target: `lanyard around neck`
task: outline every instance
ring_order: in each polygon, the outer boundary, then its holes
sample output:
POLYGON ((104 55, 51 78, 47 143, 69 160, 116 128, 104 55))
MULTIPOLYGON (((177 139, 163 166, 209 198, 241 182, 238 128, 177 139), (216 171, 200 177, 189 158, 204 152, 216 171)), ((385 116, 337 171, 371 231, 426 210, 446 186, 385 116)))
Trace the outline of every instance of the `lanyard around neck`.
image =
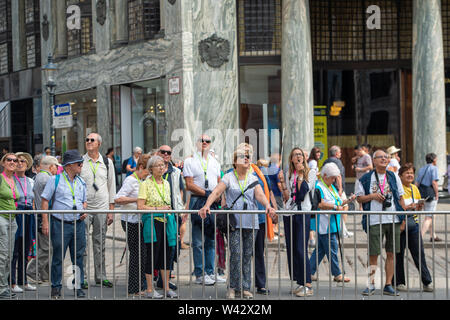
POLYGON ((76 203, 75 198, 75 194, 74 190, 76 187, 76 177, 74 178, 73 187, 73 189, 68 179, 67 178, 65 173, 64 173, 62 174, 66 182, 69 187, 72 194, 73 200, 73 204, 75 207, 76 203))
POLYGON ((320 178, 322 183, 326 188, 327 190, 334 199, 336 204, 339 205, 343 204, 342 203, 342 201, 338 195, 335 191, 332 185, 330 186, 332 187, 328 187, 325 182, 324 182, 322 177, 320 178))
POLYGON ((201 156, 199 156, 199 159, 204 172, 205 178, 206 181, 207 179, 207 170, 209 161, 209 157, 207 154, 207 157, 206 166, 203 161, 203 157, 201 156))
POLYGON ((134 178, 135 177, 139 184, 140 186, 142 184, 141 179, 139 179, 135 171, 133 174, 134 178))
POLYGON ((2 175, 4 176, 5 180, 9 186, 10 186, 14 201, 15 201, 15 205, 16 207, 18 206, 16 198, 15 187, 14 179, 11 179, 11 183, 9 182, 7 177, 6 176, 5 172, 3 172, 2 175))
POLYGON ((244 201, 245 203, 245 199, 244 194, 245 188, 247 184, 248 174, 249 176, 249 171, 247 171, 247 172, 244 183, 242 186, 238 177, 237 171, 235 170, 234 172, 238 182, 239 186, 240 189, 243 196, 244 201))
POLYGON ((162 193, 161 192, 159 188, 157 182, 156 184, 156 180, 154 176, 152 176, 152 179, 154 183, 156 189, 158 193, 162 200, 163 200, 164 204, 168 205, 168 203, 166 203, 165 198, 165 191, 164 182, 163 180, 162 193))
POLYGON ((97 162, 96 165, 95 170, 92 163, 92 161, 90 158, 89 162, 91 169, 92 172, 94 176, 94 181, 95 183, 96 173, 100 164, 100 162, 97 162))
POLYGON ((40 173, 45 173, 50 176, 52 175, 48 172, 43 170, 42 171, 41 169, 40 173))
POLYGON ((20 186, 24 194, 25 201, 25 205, 27 205, 27 181, 25 176, 25 189, 23 186, 18 176, 16 175, 18 174, 14 174, 15 177, 19 183, 20 186))
POLYGON ((380 190, 383 195, 384 193, 387 173, 386 172, 383 180, 383 185, 381 185, 379 179, 378 174, 379 173, 375 172, 377 183, 380 190))

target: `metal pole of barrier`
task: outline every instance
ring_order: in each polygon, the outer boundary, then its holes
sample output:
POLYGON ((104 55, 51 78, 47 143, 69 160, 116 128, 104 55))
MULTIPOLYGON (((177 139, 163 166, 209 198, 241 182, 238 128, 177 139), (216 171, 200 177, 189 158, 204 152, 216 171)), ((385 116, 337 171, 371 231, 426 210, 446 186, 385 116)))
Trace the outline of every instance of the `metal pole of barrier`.
POLYGON ((332 263, 331 248, 331 222, 332 214, 328 214, 328 228, 327 232, 328 240, 328 256, 327 254, 329 277, 329 293, 330 301, 332 296, 331 294, 332 280, 331 281, 332 275, 332 271, 331 267, 332 263))
MULTIPOLYGON (((422 276, 422 245, 423 245, 422 241, 419 240, 419 277, 421 280, 422 276)), ((419 238, 421 238, 422 236, 421 237, 422 231, 421 233, 422 228, 421 225, 423 213, 421 213, 419 221, 419 238)), ((422 299, 422 291, 421 282, 419 283, 420 299, 422 299)), ((425 250, 424 253, 425 255, 425 250)))
MULTIPOLYGON (((90 270, 90 230, 93 219, 93 217, 91 214, 87 214, 87 216, 86 221, 87 219, 86 228, 86 236, 87 242, 86 244, 87 248, 86 257, 86 261, 87 273, 86 280, 88 287, 88 299, 92 298, 91 297, 90 270)), ((83 281, 84 283, 84 278, 83 281)))
MULTIPOLYGON (((435 279, 436 274, 435 263, 435 236, 434 238, 435 230, 435 217, 433 213, 432 216, 432 235, 431 233, 432 239, 432 252, 433 270, 433 288, 434 286, 433 293, 433 300, 436 300, 435 279)), ((420 281, 422 289, 423 285, 422 281, 420 281)))
MULTIPOLYGON (((278 249, 277 253, 278 257, 277 262, 278 260, 278 298, 281 299, 281 260, 281 255, 280 240, 281 226, 279 226, 278 230, 279 230, 277 238, 278 249)), ((285 236, 286 234, 286 228, 283 222, 283 226, 285 230, 285 236)), ((287 247, 287 237, 285 240, 287 247)), ((287 249, 286 247, 286 251, 287 253, 287 249)))
MULTIPOLYGON (((227 243, 228 249, 226 252, 227 259, 226 260, 226 264, 228 264, 228 274, 227 281, 228 289, 231 289, 231 272, 230 270, 231 266, 231 247, 229 221, 229 210, 226 214, 227 222, 226 224, 227 228, 227 243)), ((232 288, 232 289, 236 289, 234 288, 232 288)))
MULTIPOLYGON (((370 258, 370 220, 371 216, 367 214, 366 217, 367 217, 366 222, 366 226, 367 244, 367 267, 369 276, 368 279, 368 289, 369 291, 368 298, 370 301, 370 291, 373 285, 375 284, 372 284, 372 272, 375 272, 372 269, 370 258)), ((375 275, 374 273, 373 278, 375 275)))
POLYGON ((384 294, 384 290, 383 283, 384 285, 383 276, 383 249, 382 242, 383 238, 382 231, 382 217, 380 213, 379 218, 379 244, 380 252, 379 256, 380 262, 380 283, 381 299, 383 300, 384 294))
MULTIPOLYGON (((403 265, 401 272, 405 273, 404 272, 404 266, 406 260, 406 277, 407 297, 408 301, 409 299, 409 294, 410 296, 409 287, 409 259, 408 261, 409 255, 409 238, 408 221, 409 217, 407 215, 405 219, 406 220, 405 233, 406 240, 405 241, 405 248, 403 248, 403 253, 401 257, 403 259, 402 267, 403 265)), ((400 249, 401 251, 402 249, 402 245, 400 249)), ((401 245, 402 244, 402 240, 400 244, 401 245)), ((401 233, 400 236, 401 238, 401 233)), ((419 239, 420 241, 420 236, 419 239)))
MULTIPOLYGON (((143 226, 142 221, 142 216, 139 212, 138 217, 137 227, 138 257, 138 284, 138 293, 139 300, 142 300, 142 295, 141 293, 143 289, 142 286, 142 266, 144 263, 142 253, 145 252, 145 244, 141 241, 143 236, 142 235, 142 230, 143 226)), ((128 285, 129 279, 129 275, 128 275, 130 263, 131 257, 126 253, 126 266, 125 270, 128 270, 126 275, 127 291, 127 296, 128 298, 129 283, 128 285)), ((126 248, 128 247, 128 251, 131 252, 130 247, 130 243, 128 243, 128 236, 125 238, 127 239, 126 248)), ((128 214, 127 216, 127 226, 128 224, 128 214)), ((127 228, 127 232, 129 232, 128 227, 127 228)), ((145 269, 144 271, 144 278, 145 276, 145 269)), ((147 293, 147 288, 146 291, 147 293)))
POLYGON ((214 264, 214 279, 216 280, 214 284, 215 292, 215 297, 217 300, 218 294, 217 282, 218 270, 218 261, 219 261, 217 253, 217 214, 214 214, 214 258, 215 263, 214 264))
POLYGON ((36 286, 35 299, 38 300, 39 296, 39 287, 40 289, 39 282, 39 278, 38 274, 39 266, 38 261, 39 263, 39 248, 40 244, 39 243, 38 224, 38 215, 36 214, 33 215, 35 221, 35 225, 36 245, 36 252, 35 263, 36 268, 35 272, 36 286))
POLYGON ((393 284, 395 294, 394 297, 395 301, 397 298, 397 294, 396 296, 397 291, 396 282, 396 274, 395 270, 396 262, 396 244, 395 240, 396 232, 395 221, 395 217, 399 214, 396 214, 392 216, 392 227, 393 247, 392 253, 393 257, 393 269, 394 273, 393 275, 393 279, 391 279, 391 287, 393 284))
POLYGON ((192 270, 193 252, 194 248, 192 240, 193 239, 192 234, 193 232, 192 215, 193 214, 189 213, 189 217, 187 218, 187 222, 185 222, 189 224, 189 231, 190 229, 189 236, 189 242, 190 246, 189 251, 189 281, 190 295, 190 299, 194 298, 193 297, 192 284, 192 270))
POLYGON ((319 268, 319 264, 318 255, 319 251, 318 246, 320 233, 319 235, 319 227, 317 223, 318 219, 318 215, 316 214, 314 221, 315 225, 316 235, 315 247, 316 257, 316 278, 317 276, 316 287, 317 291, 316 293, 318 296, 319 292, 319 273, 320 275, 319 268))
MULTIPOLYGON (((26 254, 27 249, 25 246, 26 233, 25 235, 26 229, 27 219, 27 215, 23 213, 21 213, 22 219, 22 248, 21 253, 18 253, 22 256, 19 259, 21 258, 22 262, 22 270, 18 270, 18 266, 19 264, 17 262, 17 276, 19 276, 19 271, 22 275, 22 285, 23 289, 22 294, 22 300, 26 299, 25 298, 25 291, 26 293, 25 286, 25 274, 24 270, 27 253, 26 254)), ((14 273, 16 273, 16 264, 14 267, 14 273)), ((16 281, 16 286, 18 286, 18 278, 16 281)), ((26 180, 25 178, 25 182, 26 184, 26 180)))
MULTIPOLYGON (((178 233, 181 227, 179 223, 180 214, 178 212, 176 215, 176 234, 177 236, 175 257, 177 258, 177 271, 176 269, 177 288, 181 287, 180 286, 179 279, 180 278, 179 273, 179 268, 180 260, 179 262, 180 257, 179 253, 181 249, 180 246, 181 242, 179 239, 181 239, 181 236, 180 238, 178 237, 178 233)), ((178 299, 181 299, 181 292, 179 292, 178 295, 178 299)))
POLYGON ((291 293, 292 297, 294 296, 293 287, 294 276, 293 271, 294 260, 293 253, 293 219, 294 217, 292 213, 289 217, 290 221, 289 226, 290 233, 290 237, 289 241, 290 245, 289 249, 290 253, 290 276, 291 282, 290 280, 291 286, 291 293))
POLYGON ((202 247, 202 255, 201 253, 202 259, 202 298, 205 298, 205 260, 206 262, 205 255, 205 251, 206 247, 205 245, 205 241, 204 224, 204 219, 202 219, 201 228, 202 247))
MULTIPOLYGON (((121 261, 125 255, 125 280, 126 282, 125 287, 126 291, 125 296, 126 294, 126 299, 129 299, 129 274, 130 270, 128 260, 128 255, 126 254, 127 246, 128 246, 129 251, 131 251, 130 247, 129 238, 129 229, 128 231, 129 225, 128 227, 129 221, 129 214, 126 214, 126 219, 124 223, 121 224, 126 226, 125 227, 125 247, 121 261)), ((138 273, 139 283, 138 288, 140 294, 141 291, 141 257, 140 236, 140 229, 139 225, 140 223, 137 224, 138 228, 138 240, 139 238, 138 245, 138 257, 139 265, 138 263, 139 268, 138 273)), ((139 299, 141 296, 139 293, 139 299)))
MULTIPOLYGON (((253 216, 252 218, 252 255, 253 259, 251 261, 252 265, 253 275, 256 275, 255 253, 255 220, 253 216)), ((253 289, 253 295, 255 298, 256 294, 256 286, 254 282, 253 289)), ((251 279, 250 285, 251 287, 251 283, 255 281, 252 281, 251 279)), ((258 219, 258 215, 256 215, 257 220, 258 219)), ((252 279, 252 277, 249 278, 252 279)), ((254 276, 253 278, 255 278, 254 276)), ((259 221, 258 222, 259 224, 259 221)))
MULTIPOLYGON (((356 241, 357 236, 356 221, 356 216, 357 215, 353 214, 353 218, 354 242, 354 257, 353 261, 354 265, 355 281, 355 291, 354 289, 355 297, 355 301, 357 298, 357 286, 358 282, 357 271, 358 260, 357 260, 356 241)), ((355 208, 356 210, 356 205, 355 208)))
POLYGON ((62 215, 61 223, 60 221, 61 227, 61 270, 62 277, 61 280, 61 284, 62 286, 61 293, 63 301, 65 299, 64 284, 64 263, 65 257, 64 246, 65 248, 64 241, 64 219, 66 214, 64 212, 62 215))
MULTIPOLYGON (((104 239, 103 238, 103 228, 107 229, 107 217, 103 220, 102 216, 101 218, 102 213, 97 215, 99 221, 104 221, 105 226, 101 225, 101 222, 100 225, 100 274, 100 295, 102 300, 103 298, 103 271, 104 273, 103 266, 103 249, 104 251, 103 243, 104 239)), ((95 269, 95 253, 94 251, 94 271, 95 269)))
MULTIPOLYGON (((116 267, 115 260, 115 248, 116 250, 115 243, 116 236, 115 234, 115 230, 116 218, 114 214, 113 216, 113 221, 112 225, 113 231, 113 250, 112 248, 113 254, 113 280, 112 278, 113 286, 113 299, 116 300, 116 276, 115 271, 116 267)), ((105 249, 105 260, 106 258, 106 247, 105 249)), ((106 244, 106 238, 105 240, 105 246, 106 244)), ((106 267, 106 262, 105 264, 105 269, 106 267)))
MULTIPOLYGON (((444 214, 445 224, 445 258, 446 280, 446 299, 449 300, 449 293, 448 276, 449 278, 448 271, 448 244, 447 231, 448 233, 447 226, 447 217, 448 213, 446 213, 444 214)), ((434 286, 435 288, 435 284, 433 284, 434 286)))
POLYGON ((168 278, 167 272, 169 272, 170 266, 171 265, 167 266, 167 241, 168 243, 166 232, 166 225, 168 218, 168 214, 163 214, 164 219, 162 220, 164 221, 163 226, 163 240, 162 245, 163 243, 164 263, 164 272, 161 271, 163 270, 159 270, 158 277, 162 279, 163 290, 164 294, 164 299, 168 298, 167 297, 168 290, 167 289, 169 285, 169 284, 167 279, 169 278, 170 280, 170 275, 168 278))
POLYGON ((74 258, 74 261, 72 261, 72 265, 73 263, 75 267, 75 271, 74 296, 75 300, 77 300, 78 299, 77 294, 77 288, 78 290, 77 281, 77 265, 77 226, 76 213, 73 214, 74 218, 73 222, 74 226, 74 246, 74 251, 72 254, 74 258))
POLYGON ((150 258, 151 260, 150 280, 150 282, 152 289, 152 295, 154 296, 156 292, 156 287, 154 284, 154 273, 155 267, 154 262, 155 264, 154 243, 154 236, 155 238, 154 232, 156 232, 155 228, 154 213, 155 212, 151 212, 151 217, 150 221, 151 225, 150 224, 151 234, 150 246, 151 248, 151 257, 147 257, 147 259, 150 258))
POLYGON ((339 234, 341 229, 342 231, 343 229, 343 224, 344 224, 343 220, 343 216, 342 214, 340 221, 340 229, 338 228, 337 232, 338 236, 338 249, 341 250, 341 256, 342 276, 342 292, 341 299, 345 298, 344 297, 345 277, 346 274, 345 269, 344 263, 345 259, 345 250, 344 252, 345 244, 345 239, 343 231, 342 234, 342 244, 340 243, 340 239, 339 234))
POLYGON ((51 271, 52 263, 53 259, 53 255, 56 253, 50 249, 54 246, 52 244, 52 240, 51 233, 53 228, 52 227, 52 215, 49 211, 47 214, 48 219, 49 231, 48 238, 49 236, 49 262, 48 267, 49 283, 48 298, 51 299, 52 278, 51 271))
MULTIPOLYGON (((306 224, 305 226, 306 220, 306 212, 303 212, 302 216, 303 222, 303 232, 301 241, 303 242, 302 255, 303 253, 303 262, 302 262, 304 266, 303 271, 304 269, 304 277, 303 279, 305 288, 305 292, 304 299, 306 300, 307 295, 306 294, 307 291, 306 286, 307 281, 306 270, 306 259, 308 259, 308 249, 307 245, 309 244, 305 244, 306 236, 307 238, 306 231, 306 224)), ((309 240, 309 230, 308 232, 308 242, 309 240)))
POLYGON ((240 280, 239 282, 241 299, 243 299, 243 247, 242 220, 242 214, 239 214, 239 218, 240 222, 239 227, 239 233, 240 239, 239 237, 240 255, 240 262, 239 264, 240 280))
POLYGON ((266 300, 268 299, 269 291, 270 291, 268 267, 268 255, 269 257, 267 238, 268 240, 268 219, 272 219, 266 215, 265 224, 264 222, 265 229, 263 249, 264 261, 264 268, 266 276, 266 282, 264 283, 266 291, 266 300))

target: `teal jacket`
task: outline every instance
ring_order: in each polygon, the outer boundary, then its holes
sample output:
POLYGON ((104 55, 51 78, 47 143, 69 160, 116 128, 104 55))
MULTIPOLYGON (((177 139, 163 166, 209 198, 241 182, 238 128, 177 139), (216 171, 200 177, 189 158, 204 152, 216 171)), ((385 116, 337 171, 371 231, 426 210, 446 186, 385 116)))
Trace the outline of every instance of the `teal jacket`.
MULTIPOLYGON (((327 233, 336 233, 340 230, 341 216, 340 214, 332 215, 334 214, 329 214, 329 220, 330 222, 327 231, 327 233)), ((319 228, 320 222, 320 213, 316 214, 314 218, 311 218, 311 228, 310 226, 311 231, 315 231, 319 228)), ((324 198, 324 194, 319 182, 316 182, 316 190, 317 188, 320 192, 321 198, 322 200, 324 198)), ((338 192, 334 186, 335 185, 331 185, 336 194, 338 194, 338 192)), ((340 205, 336 200, 335 201, 335 205, 340 205)), ((320 211, 320 209, 317 210, 320 211)))
POLYGON ((153 220, 158 217, 162 217, 166 218, 167 223, 166 224, 166 233, 169 247, 175 247, 177 239, 177 227, 175 218, 175 214, 162 214, 158 213, 150 214, 142 214, 143 230, 144 243, 153 243, 157 241, 156 235, 156 231, 154 225, 153 220), (153 239, 152 236, 152 231, 153 233, 153 239))

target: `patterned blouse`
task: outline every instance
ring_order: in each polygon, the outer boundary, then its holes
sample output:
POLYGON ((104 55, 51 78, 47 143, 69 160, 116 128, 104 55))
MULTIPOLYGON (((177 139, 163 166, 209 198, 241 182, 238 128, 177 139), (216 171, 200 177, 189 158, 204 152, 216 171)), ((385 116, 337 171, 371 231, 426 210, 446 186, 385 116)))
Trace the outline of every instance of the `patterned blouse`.
MULTIPOLYGON (((145 200, 145 205, 151 207, 162 207, 171 205, 171 198, 170 187, 169 182, 163 179, 163 184, 158 184, 156 188, 154 180, 150 177, 142 183, 139 189, 138 198, 145 200)), ((164 215, 160 213, 156 213, 152 216, 159 221, 164 222, 164 215), (161 217, 163 218, 156 218, 161 217)), ((149 213, 144 215, 150 215, 149 213)))

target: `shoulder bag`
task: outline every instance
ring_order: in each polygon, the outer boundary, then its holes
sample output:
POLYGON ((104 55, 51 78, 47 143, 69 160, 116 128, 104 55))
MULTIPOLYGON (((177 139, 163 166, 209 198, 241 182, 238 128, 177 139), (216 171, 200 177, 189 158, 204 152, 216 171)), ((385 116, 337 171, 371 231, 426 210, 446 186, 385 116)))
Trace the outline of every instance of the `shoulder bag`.
POLYGON ((427 172, 430 167, 430 165, 429 164, 419 183, 419 187, 418 187, 421 194, 422 198, 427 198, 428 196, 427 202, 432 202, 430 201, 434 200, 435 194, 434 190, 432 186, 427 186, 422 184, 422 182, 427 172))

